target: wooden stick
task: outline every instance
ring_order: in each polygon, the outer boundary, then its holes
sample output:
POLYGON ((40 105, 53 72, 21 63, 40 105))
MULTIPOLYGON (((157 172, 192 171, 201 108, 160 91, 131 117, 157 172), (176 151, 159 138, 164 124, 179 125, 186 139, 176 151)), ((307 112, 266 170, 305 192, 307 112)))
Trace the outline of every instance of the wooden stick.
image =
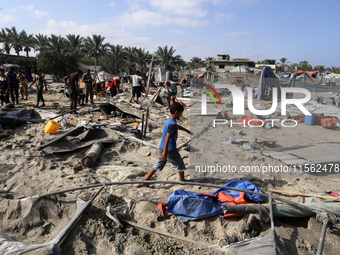
POLYGON ((154 55, 152 55, 152 58, 149 71, 148 79, 146 88, 145 93, 145 98, 149 97, 148 96, 150 84, 151 78, 151 73, 154 59, 154 55))
POLYGON ((143 136, 146 137, 146 133, 148 124, 149 114, 149 108, 148 106, 146 113, 145 119, 145 123, 143 132, 143 136))
POLYGON ((144 124, 145 116, 143 112, 142 116, 142 120, 141 133, 141 140, 143 138, 144 130, 144 124))
POLYGON ((300 196, 313 197, 320 198, 325 200, 340 201, 340 198, 327 196, 323 196, 314 194, 309 194, 299 193, 283 191, 269 189, 269 190, 266 191, 271 192, 282 194, 291 195, 300 196))

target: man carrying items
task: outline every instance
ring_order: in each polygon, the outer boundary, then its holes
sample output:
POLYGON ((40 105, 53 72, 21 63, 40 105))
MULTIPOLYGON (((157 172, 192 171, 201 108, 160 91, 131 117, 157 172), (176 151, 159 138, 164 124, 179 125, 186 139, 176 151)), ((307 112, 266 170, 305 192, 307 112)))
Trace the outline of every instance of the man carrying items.
POLYGON ((90 69, 88 69, 84 75, 83 74, 82 81, 85 82, 85 101, 87 105, 88 103, 88 97, 90 97, 90 103, 93 104, 93 84, 92 86, 93 81, 92 77, 90 73, 90 69))
POLYGON ((16 100, 16 103, 19 104, 18 97, 19 97, 18 92, 19 87, 17 75, 14 71, 14 67, 11 67, 8 72, 7 75, 10 81, 10 93, 13 104, 14 104, 16 100), (14 98, 14 94, 15 92, 15 96, 14 98))
MULTIPOLYGON (((177 120, 179 120, 182 115, 184 108, 180 103, 174 102, 170 107, 170 114, 171 112, 170 118, 167 119, 164 124, 162 139, 159 148, 159 156, 157 161, 153 167, 149 171, 144 180, 149 180, 157 171, 161 171, 164 167, 168 159, 175 167, 176 165, 180 180, 181 181, 186 181, 184 175, 185 166, 183 161, 177 149, 176 142, 178 134, 178 130, 183 130, 189 134, 193 134, 190 131, 184 128, 177 124, 177 120)), ((146 183, 142 184, 146 187, 150 186, 146 183)))
POLYGON ((5 75, 4 69, 0 68, 0 95, 1 105, 2 107, 5 102, 5 104, 9 103, 9 96, 10 86, 10 82, 9 78, 5 75))
POLYGON ((44 75, 41 68, 36 69, 34 72, 33 82, 30 84, 29 88, 34 84, 36 83, 37 89, 37 102, 36 107, 39 107, 39 104, 40 100, 41 100, 43 104, 40 106, 43 106, 44 108, 45 105, 43 97, 43 89, 45 84, 45 89, 48 90, 44 75))
MULTIPOLYGON (((77 72, 69 74, 63 78, 64 82, 68 89, 70 94, 71 103, 70 104, 70 110, 76 109, 77 105, 78 97, 80 97, 80 93, 78 85, 78 80, 82 75, 83 74, 81 70, 78 70, 77 72)), ((76 113, 76 110, 75 110, 71 113, 76 113)))
POLYGON ((138 100, 140 96, 141 98, 141 93, 142 89, 144 92, 144 88, 142 82, 142 77, 140 75, 140 71, 137 71, 136 74, 128 77, 130 81, 132 84, 132 94, 129 102, 131 103, 134 97, 135 95, 136 97, 136 101, 134 102, 138 103, 138 100))
POLYGON ((28 89, 27 78, 25 74, 22 70, 19 70, 18 73, 19 87, 21 95, 21 100, 27 100, 28 98, 28 89), (25 99, 24 97, 25 94, 25 99))

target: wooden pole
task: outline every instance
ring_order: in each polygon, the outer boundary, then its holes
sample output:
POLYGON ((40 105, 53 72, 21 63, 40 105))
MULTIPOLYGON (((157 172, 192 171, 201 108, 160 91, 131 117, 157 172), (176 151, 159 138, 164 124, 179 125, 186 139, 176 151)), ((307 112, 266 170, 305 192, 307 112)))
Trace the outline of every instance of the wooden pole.
POLYGON ((151 74, 153 63, 154 57, 152 54, 152 58, 150 66, 148 78, 147 85, 145 93, 145 98, 147 98, 149 92, 149 88, 151 79, 151 74))
POLYGON ((141 133, 141 140, 143 138, 144 130, 144 118, 145 120, 144 116, 145 117, 143 112, 142 116, 142 120, 141 133))
POLYGON ((145 123, 144 127, 143 136, 146 137, 146 133, 148 124, 149 114, 149 107, 148 107, 146 112, 145 123))

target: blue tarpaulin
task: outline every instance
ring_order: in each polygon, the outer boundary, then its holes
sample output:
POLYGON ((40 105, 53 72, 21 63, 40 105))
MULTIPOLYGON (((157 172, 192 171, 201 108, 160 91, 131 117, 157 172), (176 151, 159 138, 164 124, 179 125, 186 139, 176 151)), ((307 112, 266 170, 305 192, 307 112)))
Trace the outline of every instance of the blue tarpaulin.
MULTIPOLYGON (((214 197, 215 194, 222 192, 230 196, 235 198, 240 196, 243 192, 227 190, 225 189, 219 189, 211 193, 212 196, 195 192, 180 190, 176 190, 169 196, 167 204, 167 212, 172 213, 176 216, 181 219, 190 220, 195 220, 209 217, 219 215, 223 215, 223 205, 225 204, 218 201, 218 196, 214 197)), ((240 180, 227 183, 224 186, 237 188, 252 191, 261 192, 256 186, 248 181, 242 181, 240 180)), ((254 202, 258 202, 263 201, 263 197, 259 195, 247 194, 248 198, 254 202)))
POLYGON ((218 198, 194 192, 187 191, 181 190, 176 190, 169 196, 167 204, 167 208, 168 212, 172 213, 181 219, 190 220, 195 220, 204 218, 223 214, 223 206, 218 202, 218 198))
MULTIPOLYGON (((238 181, 233 181, 225 184, 224 186, 237 188, 262 193, 256 186, 248 181, 236 180, 238 181)), ((222 192, 230 196, 235 198, 240 196, 243 192, 231 190, 223 189, 219 189, 215 191, 210 194, 215 195, 218 193, 222 192)), ((264 198, 263 197, 259 195, 251 194, 247 193, 247 197, 251 200, 255 202, 258 202, 263 201, 264 198)))

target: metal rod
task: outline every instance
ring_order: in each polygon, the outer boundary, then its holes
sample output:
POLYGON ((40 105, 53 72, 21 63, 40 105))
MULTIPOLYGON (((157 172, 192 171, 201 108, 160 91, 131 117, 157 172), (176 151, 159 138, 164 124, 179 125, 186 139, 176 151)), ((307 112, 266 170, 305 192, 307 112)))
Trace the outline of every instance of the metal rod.
POLYGON ((318 246, 317 255, 322 255, 324 245, 325 235, 326 237, 326 232, 328 225, 329 220, 328 217, 325 220, 324 218, 322 230, 319 243, 318 246))

